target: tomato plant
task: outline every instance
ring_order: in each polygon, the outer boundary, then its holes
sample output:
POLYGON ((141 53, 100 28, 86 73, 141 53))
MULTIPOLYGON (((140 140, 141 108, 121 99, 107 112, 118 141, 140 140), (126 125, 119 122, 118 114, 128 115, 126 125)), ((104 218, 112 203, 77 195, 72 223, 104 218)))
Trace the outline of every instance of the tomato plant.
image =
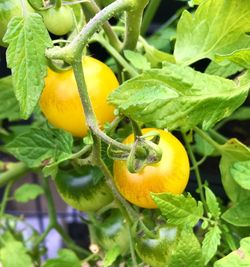
MULTIPOLYGON (((138 173, 130 173, 127 168, 125 161, 114 161, 114 179, 117 186, 122 195, 128 200, 134 204, 146 208, 155 208, 157 207, 151 198, 150 192, 159 193, 169 192, 175 194, 181 194, 184 190, 187 184, 189 176, 189 162, 187 154, 182 144, 170 132, 150 128, 142 129, 142 133, 145 134, 153 130, 156 130, 160 136, 160 141, 159 145, 162 150, 162 159, 157 163, 147 166, 138 173)), ((134 135, 132 134, 126 138, 123 143, 128 144, 133 143, 134 135)))
POLYGON ((250 266, 249 208, 250 204, 249 93, 250 86, 249 41, 250 24, 249 0, 184 0, 180 1, 142 0, 111 0, 71 1, 53 0, 6 1, 0 0, 0 37, 6 48, 1 47, 0 63, 7 62, 8 69, 4 69, 8 76, 0 79, 0 265, 5 267, 60 266, 115 266, 136 267, 140 266, 195 267, 250 266), (20 209, 16 213, 11 209, 17 203, 32 201, 46 200, 48 223, 41 233, 32 230, 27 242, 17 226, 23 219, 22 231, 30 230, 28 220, 20 209), (82 240, 69 236, 73 227, 64 227, 58 217, 58 202, 54 199, 61 196, 66 204, 80 211, 74 218, 84 224, 83 231, 76 235, 82 240), (49 234, 53 230, 57 231, 66 249, 59 250, 56 258, 46 258, 46 250, 49 234), (31 172, 35 182, 25 182, 25 177, 31 172))
MULTIPOLYGON (((48 75, 45 80, 45 87, 41 96, 40 105, 43 112, 48 119, 50 123, 56 127, 61 128, 72 133, 74 136, 83 137, 87 132, 87 126, 80 98, 74 76, 73 70, 57 73, 51 70, 48 70, 48 75)), ((109 93, 117 87, 118 87, 118 82, 112 71, 103 63, 91 57, 85 57, 83 61, 84 71, 86 78, 86 83, 95 113, 96 116, 100 125, 102 125, 106 122, 110 122, 114 117, 114 107, 108 103, 106 99, 109 93)))

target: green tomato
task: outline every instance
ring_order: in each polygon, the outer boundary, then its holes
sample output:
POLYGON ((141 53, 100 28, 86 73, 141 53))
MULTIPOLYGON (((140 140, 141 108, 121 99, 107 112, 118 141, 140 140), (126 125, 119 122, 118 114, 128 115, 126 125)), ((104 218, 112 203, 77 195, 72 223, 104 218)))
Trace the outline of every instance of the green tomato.
POLYGON ((62 6, 59 8, 51 8, 47 10, 39 12, 43 16, 44 22, 49 32, 50 32, 56 35, 64 35, 72 31, 74 24, 74 18, 73 11, 70 7, 66 6, 62 6))
POLYGON ((111 209, 106 212, 102 214, 100 220, 95 224, 94 229, 95 236, 97 237, 98 241, 102 248, 106 251, 110 250, 114 246, 118 245, 120 249, 122 255, 126 255, 129 249, 129 239, 128 230, 126 224, 126 222, 119 209, 111 209))
POLYGON ((96 211, 113 201, 113 197, 110 190, 106 184, 104 180, 103 176, 99 169, 95 167, 85 166, 81 168, 81 175, 77 172, 72 172, 68 173, 60 171, 55 179, 55 183, 58 191, 63 200, 69 205, 78 210, 83 211, 96 211))
MULTIPOLYGON (((3 37, 7 29, 7 26, 12 17, 17 16, 22 16, 22 9, 20 0, 0 0, 0 45, 3 46, 7 46, 2 40, 3 37)), ((33 10, 25 0, 24 2, 28 11, 33 11, 33 10)))
POLYGON ((144 234, 138 234, 136 238, 135 247, 137 253, 140 258, 146 263, 153 267, 166 267, 169 263, 173 252, 178 243, 179 231, 177 227, 163 226, 158 229, 155 238, 151 238, 144 234))

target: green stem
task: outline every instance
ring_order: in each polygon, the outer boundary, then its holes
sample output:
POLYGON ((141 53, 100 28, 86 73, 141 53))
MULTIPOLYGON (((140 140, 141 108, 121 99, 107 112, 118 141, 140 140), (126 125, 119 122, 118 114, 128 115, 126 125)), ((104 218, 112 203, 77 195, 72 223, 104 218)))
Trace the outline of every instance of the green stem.
POLYGON ((221 150, 221 145, 220 145, 216 142, 207 134, 202 130, 197 127, 194 128, 194 129, 196 133, 200 135, 200 137, 201 137, 214 147, 214 148, 220 152, 221 152, 222 148, 221 150))
POLYGON ((56 211, 52 194, 49 183, 49 178, 44 178, 40 180, 42 180, 42 183, 46 200, 47 200, 48 214, 50 223, 53 227, 57 224, 57 220, 56 211))
POLYGON ((138 122, 136 122, 132 119, 130 119, 132 126, 135 138, 138 136, 142 136, 142 132, 141 129, 137 123, 138 122))
POLYGON ((17 163, 13 163, 10 169, 5 172, 1 174, 0 175, 0 187, 4 186, 6 184, 11 181, 14 181, 21 177, 29 171, 29 168, 23 162, 19 162, 17 163))
POLYGON ((148 0, 135 0, 135 6, 130 10, 126 12, 126 21, 125 23, 126 27, 125 38, 123 48, 123 50, 134 50, 136 47, 137 42, 140 35, 140 31, 141 27, 143 13, 144 9, 148 3, 148 0))
POLYGON ((110 145, 116 146, 118 148, 125 151, 130 151, 131 145, 125 145, 111 138, 99 129, 95 115, 93 109, 87 90, 81 61, 77 61, 79 62, 76 62, 72 65, 80 96, 84 111, 86 118, 87 123, 89 127, 93 132, 94 134, 100 138, 105 142, 110 145))
POLYGON ((11 180, 7 185, 4 192, 0 208, 0 219, 3 216, 5 211, 8 200, 8 195, 9 197, 11 187, 13 183, 11 180))
MULTIPOLYGON (((204 163, 207 158, 207 155, 203 156, 198 162, 197 160, 197 166, 199 166, 203 163, 204 163)), ((190 170, 194 170, 195 169, 193 165, 190 169, 190 170)))
POLYGON ((155 14, 158 9, 161 2, 161 0, 150 0, 150 1, 147 7, 143 18, 141 30, 141 34, 144 35, 147 31, 147 30, 151 23, 153 18, 154 18, 155 14))
POLYGON ((130 222, 132 222, 138 218, 139 218, 138 214, 136 212, 131 206, 121 195, 117 189, 114 183, 113 177, 109 170, 104 162, 101 157, 101 142, 99 138, 95 136, 93 136, 94 141, 95 145, 93 149, 93 151, 95 154, 96 161, 96 165, 99 166, 99 167, 103 174, 107 185, 108 185, 115 198, 125 209, 128 214, 128 215, 130 222))
POLYGON ((76 60, 81 60, 82 52, 91 36, 95 33, 100 26, 116 14, 126 10, 130 9, 134 4, 132 0, 116 0, 96 14, 86 25, 77 36, 73 39, 69 45, 62 48, 58 47, 55 47, 47 50, 46 54, 48 58, 55 59, 61 59, 71 64, 76 60))
POLYGON ((62 0, 55 0, 55 9, 59 9, 62 5, 62 0))
POLYGON ((223 144, 227 142, 228 140, 228 139, 216 131, 216 130, 211 129, 208 131, 210 135, 216 139, 219 143, 223 144))
POLYGON ((129 73, 131 77, 134 77, 138 75, 139 74, 134 67, 130 64, 118 53, 116 49, 115 49, 103 38, 99 36, 91 40, 99 42, 107 51, 108 51, 110 55, 114 57, 119 64, 124 67, 125 70, 129 73))
POLYGON ((79 151, 73 154, 72 153, 71 159, 75 159, 79 158, 91 150, 92 146, 93 145, 87 145, 83 147, 84 148, 79 151))
POLYGON ((85 266, 82 264, 87 263, 90 261, 96 259, 94 258, 98 258, 100 257, 96 254, 92 254, 90 255, 81 261, 82 266, 85 266))
POLYGON ((44 240, 52 229, 53 229, 53 227, 50 223, 45 230, 39 237, 35 242, 34 245, 34 247, 38 247, 40 244, 40 243, 44 241, 44 240))
MULTIPOLYGON (((54 229, 60 234, 64 241, 67 246, 77 252, 81 253, 85 255, 89 255, 89 252, 88 252, 84 249, 74 244, 74 243, 72 240, 64 230, 57 220, 57 215, 52 194, 50 187, 48 178, 44 178, 42 179, 42 183, 44 190, 45 195, 47 202, 48 211, 49 221, 49 227, 50 225, 51 229, 46 228, 49 232, 52 228, 54 229)), ((46 237, 45 235, 44 239, 46 237)))
POLYGON ((199 190, 200 198, 203 204, 206 211, 207 212, 208 212, 207 203, 206 205, 205 195, 203 189, 203 185, 199 169, 198 164, 195 157, 191 147, 185 134, 183 133, 182 135, 186 145, 187 150, 191 160, 194 170, 198 186, 199 190))
POLYGON ((64 243, 68 246, 67 247, 73 250, 86 256, 89 256, 90 254, 89 252, 82 248, 76 245, 70 237, 65 231, 60 224, 57 223, 54 227, 54 228, 60 235, 63 239, 64 243))
POLYGON ((134 246, 133 237, 132 239, 131 229, 127 223, 126 226, 129 238, 130 252, 132 261, 133 267, 137 267, 138 265, 136 260, 136 256, 134 246))
MULTIPOLYGON (((122 47, 122 45, 120 41, 115 33, 112 28, 110 24, 106 21, 103 25, 103 28, 109 40, 109 42, 113 48, 117 51, 120 51, 122 47)), ((90 1, 86 3, 86 7, 89 9, 92 14, 97 14, 101 11, 97 4, 92 0, 88 0, 90 1)))

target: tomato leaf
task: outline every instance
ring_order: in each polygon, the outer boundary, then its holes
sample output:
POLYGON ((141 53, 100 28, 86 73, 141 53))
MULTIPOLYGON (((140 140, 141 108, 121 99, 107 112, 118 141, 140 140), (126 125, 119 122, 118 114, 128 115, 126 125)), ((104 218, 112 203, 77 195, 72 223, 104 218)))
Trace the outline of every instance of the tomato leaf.
POLYGON ((205 237, 203 241, 202 242, 202 256, 206 266, 208 263, 213 257, 216 254, 218 246, 220 245, 221 233, 221 232, 220 228, 216 225, 212 227, 211 227, 207 233, 206 232, 205 237))
POLYGON ((75 267, 82 267, 81 262, 76 255, 72 250, 65 249, 61 249, 58 253, 58 258, 52 259, 47 260, 43 267, 70 267, 68 266, 75 267))
POLYGON ((229 54, 223 55, 218 55, 215 57, 217 61, 220 61, 227 60, 231 61, 236 64, 244 68, 249 69, 250 67, 250 48, 246 49, 243 49, 237 50, 229 54))
POLYGON ((150 64, 144 56, 139 53, 133 51, 127 50, 124 51, 124 56, 128 59, 135 68, 141 70, 146 70, 150 69, 150 64))
POLYGON ((208 208, 213 217, 217 219, 217 217, 218 219, 221 213, 218 201, 217 201, 216 197, 212 191, 207 187, 205 187, 205 191, 206 201, 208 208))
POLYGON ((14 241, 9 241, 3 244, 5 245, 0 249, 0 262, 4 265, 2 266, 11 267, 32 267, 33 265, 30 257, 27 253, 26 249, 21 242, 16 241, 12 240, 14 241))
POLYGON ((211 61, 209 65, 207 67, 205 71, 205 73, 212 75, 216 75, 218 76, 225 77, 225 78, 235 74, 243 70, 243 68, 236 64, 228 61, 229 62, 223 62, 223 64, 222 65, 217 63, 218 62, 211 61))
POLYGON ((246 46, 240 47, 246 38, 250 38, 245 34, 250 31, 250 17, 249 0, 243 0, 239 1, 237 0, 208 0, 202 2, 193 15, 187 11, 184 11, 177 25, 177 34, 174 54, 177 62, 187 65, 204 58, 209 58, 213 59, 215 54, 227 54, 232 52, 237 49, 244 48, 246 46))
POLYGON ((23 203, 27 202, 36 198, 40 195, 44 193, 43 188, 40 186, 36 184, 23 184, 23 185, 16 189, 14 195, 15 200, 18 202, 23 202, 23 203))
POLYGON ((245 189, 236 182, 232 175, 231 170, 232 166, 237 162, 244 161, 248 161, 250 157, 250 149, 236 139, 232 139, 222 146, 221 147, 221 153, 222 155, 219 167, 220 167, 220 170, 222 182, 224 189, 228 197, 234 202, 240 201, 244 199, 250 198, 250 191, 245 189))
POLYGON ((232 252, 223 258, 215 262, 214 267, 235 267, 235 266, 239 267, 243 267, 250 266, 250 237, 245 237, 247 238, 243 238, 240 242, 240 248, 232 252))
POLYGON ((15 96, 11 76, 10 76, 0 79, 0 119, 9 119, 10 121, 19 119, 20 117, 18 103, 15 96))
POLYGON ((117 258, 121 253, 120 248, 118 245, 116 245, 106 252, 103 262, 103 266, 106 267, 110 266, 114 263, 117 258))
POLYGON ((175 225, 179 225, 188 226, 192 227, 196 225, 199 220, 203 215, 203 207, 200 201, 197 202, 189 193, 186 197, 183 195, 176 195, 168 193, 163 193, 159 194, 151 193, 153 199, 159 208, 163 216, 167 219, 168 223, 175 225))
POLYGON ((232 165, 230 169, 231 174, 234 180, 243 188, 247 190, 250 190, 250 161, 240 161, 242 162, 237 162, 232 165))
POLYGON ((250 198, 244 200, 239 202, 232 207, 227 210, 222 214, 222 218, 229 223, 236 226, 240 226, 242 227, 246 226, 250 226, 250 217, 249 210, 250 202, 250 198))
POLYGON ((176 248, 174 250, 169 264, 168 267, 187 267, 185 266, 194 267, 203 267, 204 265, 202 261, 201 247, 199 242, 195 235, 194 234, 192 229, 188 228, 184 228, 181 232, 176 248))
POLYGON ((3 40, 9 44, 7 51, 7 62, 12 71, 13 79, 13 83, 15 90, 15 94, 20 106, 20 110, 22 118, 26 119, 30 116, 38 101, 42 90, 44 86, 44 78, 47 73, 47 69, 45 53, 45 48, 52 46, 51 40, 45 27, 42 19, 40 15, 33 13, 28 13, 23 17, 13 17, 8 26, 8 28, 3 40))
POLYGON ((73 139, 71 134, 65 132, 60 130, 52 129, 48 129, 32 128, 30 130, 19 135, 12 141, 6 145, 7 151, 15 156, 15 157, 24 162, 30 167, 38 167, 42 165, 49 165, 55 163, 59 164, 61 162, 70 158, 73 144, 73 139))
POLYGON ((168 128, 170 131, 179 127, 185 131, 190 129, 201 123, 203 129, 207 129, 213 126, 215 123, 228 116, 245 101, 250 85, 250 80, 244 79, 237 83, 220 77, 204 74, 194 70, 189 67, 185 67, 169 63, 164 63, 165 67, 161 69, 157 69, 146 71, 142 74, 124 83, 109 96, 109 101, 116 106, 126 115, 135 120, 157 128, 168 128))

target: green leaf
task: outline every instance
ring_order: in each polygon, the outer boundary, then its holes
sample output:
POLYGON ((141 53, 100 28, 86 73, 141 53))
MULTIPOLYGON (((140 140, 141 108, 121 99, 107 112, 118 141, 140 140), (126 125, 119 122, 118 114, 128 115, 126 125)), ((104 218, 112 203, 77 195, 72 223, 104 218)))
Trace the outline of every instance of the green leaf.
POLYGON ((219 167, 220 169, 221 177, 223 186, 226 193, 232 202, 237 202, 247 198, 250 198, 250 191, 243 188, 234 180, 232 175, 231 172, 231 167, 237 162, 242 161, 246 161, 250 160, 250 149, 236 139, 230 139, 227 143, 221 146, 221 153, 222 155, 219 167))
POLYGON ((153 47, 160 50, 167 52, 171 52, 172 49, 171 40, 175 37, 176 33, 176 27, 173 25, 169 25, 169 23, 165 23, 153 34, 147 39, 148 43, 153 47))
POLYGON ((175 59, 173 55, 159 50, 155 48, 156 47, 150 45, 146 42, 144 42, 142 43, 145 51, 145 56, 151 64, 152 67, 161 67, 165 61, 166 62, 175 63, 175 59))
POLYGON ((205 237, 203 241, 202 242, 202 256, 206 266, 208 263, 213 257, 216 254, 218 246, 220 245, 221 236, 221 232, 220 228, 216 225, 212 227, 211 227, 207 233, 206 232, 205 237))
POLYGON ((208 156, 212 155, 215 151, 214 147, 200 136, 201 135, 195 134, 194 137, 195 141, 195 145, 193 146, 195 150, 195 151, 204 156, 208 156))
POLYGON ((19 111, 18 103, 15 96, 12 82, 12 78, 11 76, 7 76, 7 77, 0 79, 0 119, 3 119, 16 120, 20 118, 19 111))
POLYGON ((225 78, 235 74, 243 70, 243 68, 236 64, 231 62, 223 62, 224 64, 222 65, 217 63, 213 61, 208 65, 208 66, 205 71, 205 73, 212 75, 216 75, 218 76, 225 77, 225 78))
POLYGON ((217 217, 218 219, 221 213, 218 201, 217 201, 216 197, 212 191, 207 187, 205 187, 205 191, 206 201, 208 208, 213 217, 217 219, 217 217))
POLYGON ((222 214, 222 218, 229 223, 236 226, 242 226, 240 227, 250 226, 250 215, 249 210, 250 202, 250 198, 249 198, 239 202, 232 207, 227 210, 222 214))
POLYGON ((153 127, 160 128, 168 128, 170 131, 179 127, 185 131, 190 129, 199 124, 205 129, 212 127, 215 123, 228 116, 244 102, 247 96, 250 85, 250 82, 238 83, 220 77, 204 74, 194 70, 189 67, 185 67, 169 63, 165 63, 165 68, 146 71, 142 74, 124 83, 109 96, 109 101, 120 109, 123 113, 136 121, 141 122, 153 127))
POLYGON ((12 154, 18 159, 26 163, 30 167, 38 167, 42 165, 57 164, 70 158, 72 154, 73 139, 71 134, 67 133, 63 131, 54 129, 52 130, 36 128, 32 128, 26 132, 19 135, 11 142, 6 145, 7 150, 12 154))
MULTIPOLYGON (((213 58, 215 54, 219 54, 230 53, 237 49, 240 49, 239 44, 242 44, 247 37, 246 33, 250 31, 250 17, 249 0, 208 0, 202 2, 197 9, 194 15, 193 15, 187 11, 184 11, 177 25, 177 35, 174 53, 177 62, 187 65, 204 58, 213 58)), ((244 46, 240 48, 246 48, 244 46)))
POLYGON ((204 265, 202 261, 202 257, 200 244, 198 240, 194 234, 192 229, 188 228, 184 228, 181 232, 178 242, 177 246, 174 251, 171 257, 170 263, 169 263, 168 267, 203 267, 204 265))
POLYGON ((21 242, 15 241, 10 241, 5 243, 3 247, 0 250, 0 262, 2 263, 3 267, 32 267, 33 265, 30 257, 27 253, 26 249, 21 242))
POLYGON ((104 257, 103 264, 104 267, 106 267, 110 266, 114 263, 117 258, 121 253, 119 246, 116 246, 107 251, 104 257))
POLYGON ((137 52, 132 51, 128 50, 125 50, 124 53, 124 55, 136 69, 142 70, 146 70, 150 69, 150 64, 147 60, 146 57, 137 52))
POLYGON ((243 106, 241 107, 234 112, 228 119, 227 117, 227 121, 230 120, 249 120, 250 118, 250 107, 247 107, 243 106))
POLYGON ((203 207, 200 201, 197 202, 189 193, 186 197, 183 195, 176 195, 168 193, 157 194, 151 193, 153 199, 160 210, 162 214, 167 220, 169 224, 187 226, 194 227, 203 215, 203 207))
POLYGON ((245 189, 250 190, 250 159, 249 161, 237 162, 232 165, 230 169, 231 174, 233 178, 241 187, 245 189))
POLYGON ((7 51, 7 58, 8 66, 12 69, 13 82, 16 97, 20 105, 20 110, 22 118, 26 119, 30 116, 38 101, 42 90, 44 86, 44 78, 47 73, 47 69, 45 53, 45 48, 52 46, 52 42, 45 27, 41 16, 35 13, 28 13, 23 17, 13 17, 8 26, 8 29, 3 40, 9 44, 7 51))
POLYGON ((47 262, 42 266, 45 267, 82 267, 81 262, 76 255, 72 250, 65 249, 61 249, 58 253, 58 258, 52 259, 47 260, 47 262))
POLYGON ((243 238, 240 242, 240 248, 232 252, 223 258, 215 262, 214 267, 245 267, 250 266, 250 237, 245 237, 247 238, 243 238))
POLYGON ((16 189, 14 195, 15 200, 19 202, 23 202, 23 203, 27 202, 36 198, 40 195, 44 193, 44 192, 43 188, 39 185, 33 184, 23 184, 23 185, 16 189))
POLYGON ((244 68, 249 69, 250 67, 250 48, 246 49, 237 50, 229 54, 223 55, 218 55, 214 58, 218 61, 227 60, 231 61, 236 64, 244 68))

